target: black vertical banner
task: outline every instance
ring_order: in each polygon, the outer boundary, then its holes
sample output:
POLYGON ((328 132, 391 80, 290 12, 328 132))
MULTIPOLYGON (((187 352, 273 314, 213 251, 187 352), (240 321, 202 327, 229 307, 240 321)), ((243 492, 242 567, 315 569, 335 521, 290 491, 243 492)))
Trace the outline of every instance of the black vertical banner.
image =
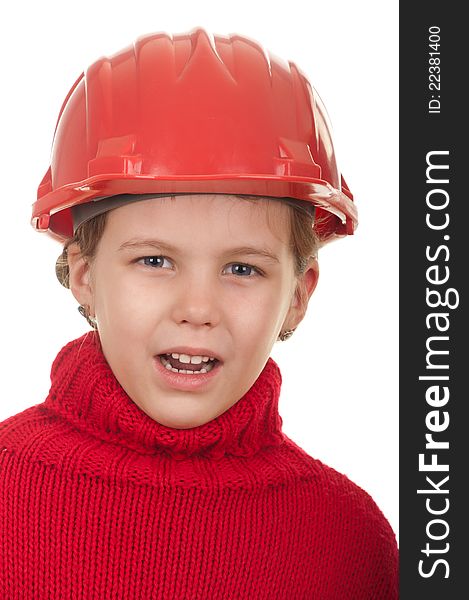
POLYGON ((469 400, 469 313, 467 309, 469 266, 469 186, 463 184, 469 173, 469 124, 467 111, 469 59, 467 22, 462 13, 465 3, 428 1, 424 3, 400 3, 400 371, 400 512, 401 600, 457 599, 469 597, 469 544, 467 518, 469 503, 469 422, 466 417, 469 400))

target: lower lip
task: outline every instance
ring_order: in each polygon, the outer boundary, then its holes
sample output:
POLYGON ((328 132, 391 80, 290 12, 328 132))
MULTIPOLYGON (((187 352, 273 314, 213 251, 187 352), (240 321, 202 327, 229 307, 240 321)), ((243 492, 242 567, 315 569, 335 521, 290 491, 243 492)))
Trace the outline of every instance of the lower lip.
POLYGON ((167 385, 173 388, 185 391, 192 391, 197 390, 206 386, 215 378, 221 369, 222 363, 217 361, 216 365, 208 372, 195 375, 174 372, 168 369, 163 365, 159 356, 155 356, 154 360, 156 369, 157 372, 167 385))

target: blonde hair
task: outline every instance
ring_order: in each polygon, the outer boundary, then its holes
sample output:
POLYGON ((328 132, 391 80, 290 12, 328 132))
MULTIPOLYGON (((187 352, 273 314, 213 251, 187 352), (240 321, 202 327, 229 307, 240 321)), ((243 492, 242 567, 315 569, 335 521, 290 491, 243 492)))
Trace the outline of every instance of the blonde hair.
MULTIPOLYGON (((289 207, 290 223, 290 248, 295 261, 295 276, 297 277, 304 272, 310 259, 316 257, 320 246, 320 241, 313 227, 314 223, 314 207, 309 203, 289 198, 280 198, 262 197, 250 195, 235 195, 238 197, 254 203, 258 202, 260 198, 282 202, 289 207)), ((59 281, 64 287, 69 288, 69 270, 67 254, 68 247, 73 243, 77 243, 84 258, 92 261, 96 254, 98 244, 104 232, 109 210, 88 220, 79 225, 73 237, 66 241, 61 254, 56 261, 56 275, 59 281)))

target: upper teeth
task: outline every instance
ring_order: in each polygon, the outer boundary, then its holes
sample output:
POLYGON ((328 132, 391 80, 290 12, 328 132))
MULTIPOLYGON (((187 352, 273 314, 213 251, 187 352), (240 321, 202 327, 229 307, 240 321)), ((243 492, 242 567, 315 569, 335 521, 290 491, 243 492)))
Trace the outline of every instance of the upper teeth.
POLYGON ((207 362, 210 360, 216 360, 212 357, 197 355, 192 356, 184 354, 175 353, 171 353, 172 357, 179 360, 180 362, 190 364, 188 363, 196 364, 200 364, 203 360, 203 362, 207 362))

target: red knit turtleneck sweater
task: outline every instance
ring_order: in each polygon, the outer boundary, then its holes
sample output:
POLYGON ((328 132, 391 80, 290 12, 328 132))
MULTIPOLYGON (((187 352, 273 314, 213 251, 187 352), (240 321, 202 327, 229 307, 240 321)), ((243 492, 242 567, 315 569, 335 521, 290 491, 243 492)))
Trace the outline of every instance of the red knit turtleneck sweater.
POLYGON ((396 540, 390 526, 369 495, 338 472, 310 457, 281 431, 282 421, 278 411, 281 376, 276 364, 270 357, 255 384, 235 405, 210 422, 192 429, 172 429, 151 419, 128 396, 118 382, 103 355, 98 335, 93 331, 65 345, 52 365, 50 392, 46 400, 0 423, 0 600, 110 599, 141 600, 396 600, 398 596, 396 540))

